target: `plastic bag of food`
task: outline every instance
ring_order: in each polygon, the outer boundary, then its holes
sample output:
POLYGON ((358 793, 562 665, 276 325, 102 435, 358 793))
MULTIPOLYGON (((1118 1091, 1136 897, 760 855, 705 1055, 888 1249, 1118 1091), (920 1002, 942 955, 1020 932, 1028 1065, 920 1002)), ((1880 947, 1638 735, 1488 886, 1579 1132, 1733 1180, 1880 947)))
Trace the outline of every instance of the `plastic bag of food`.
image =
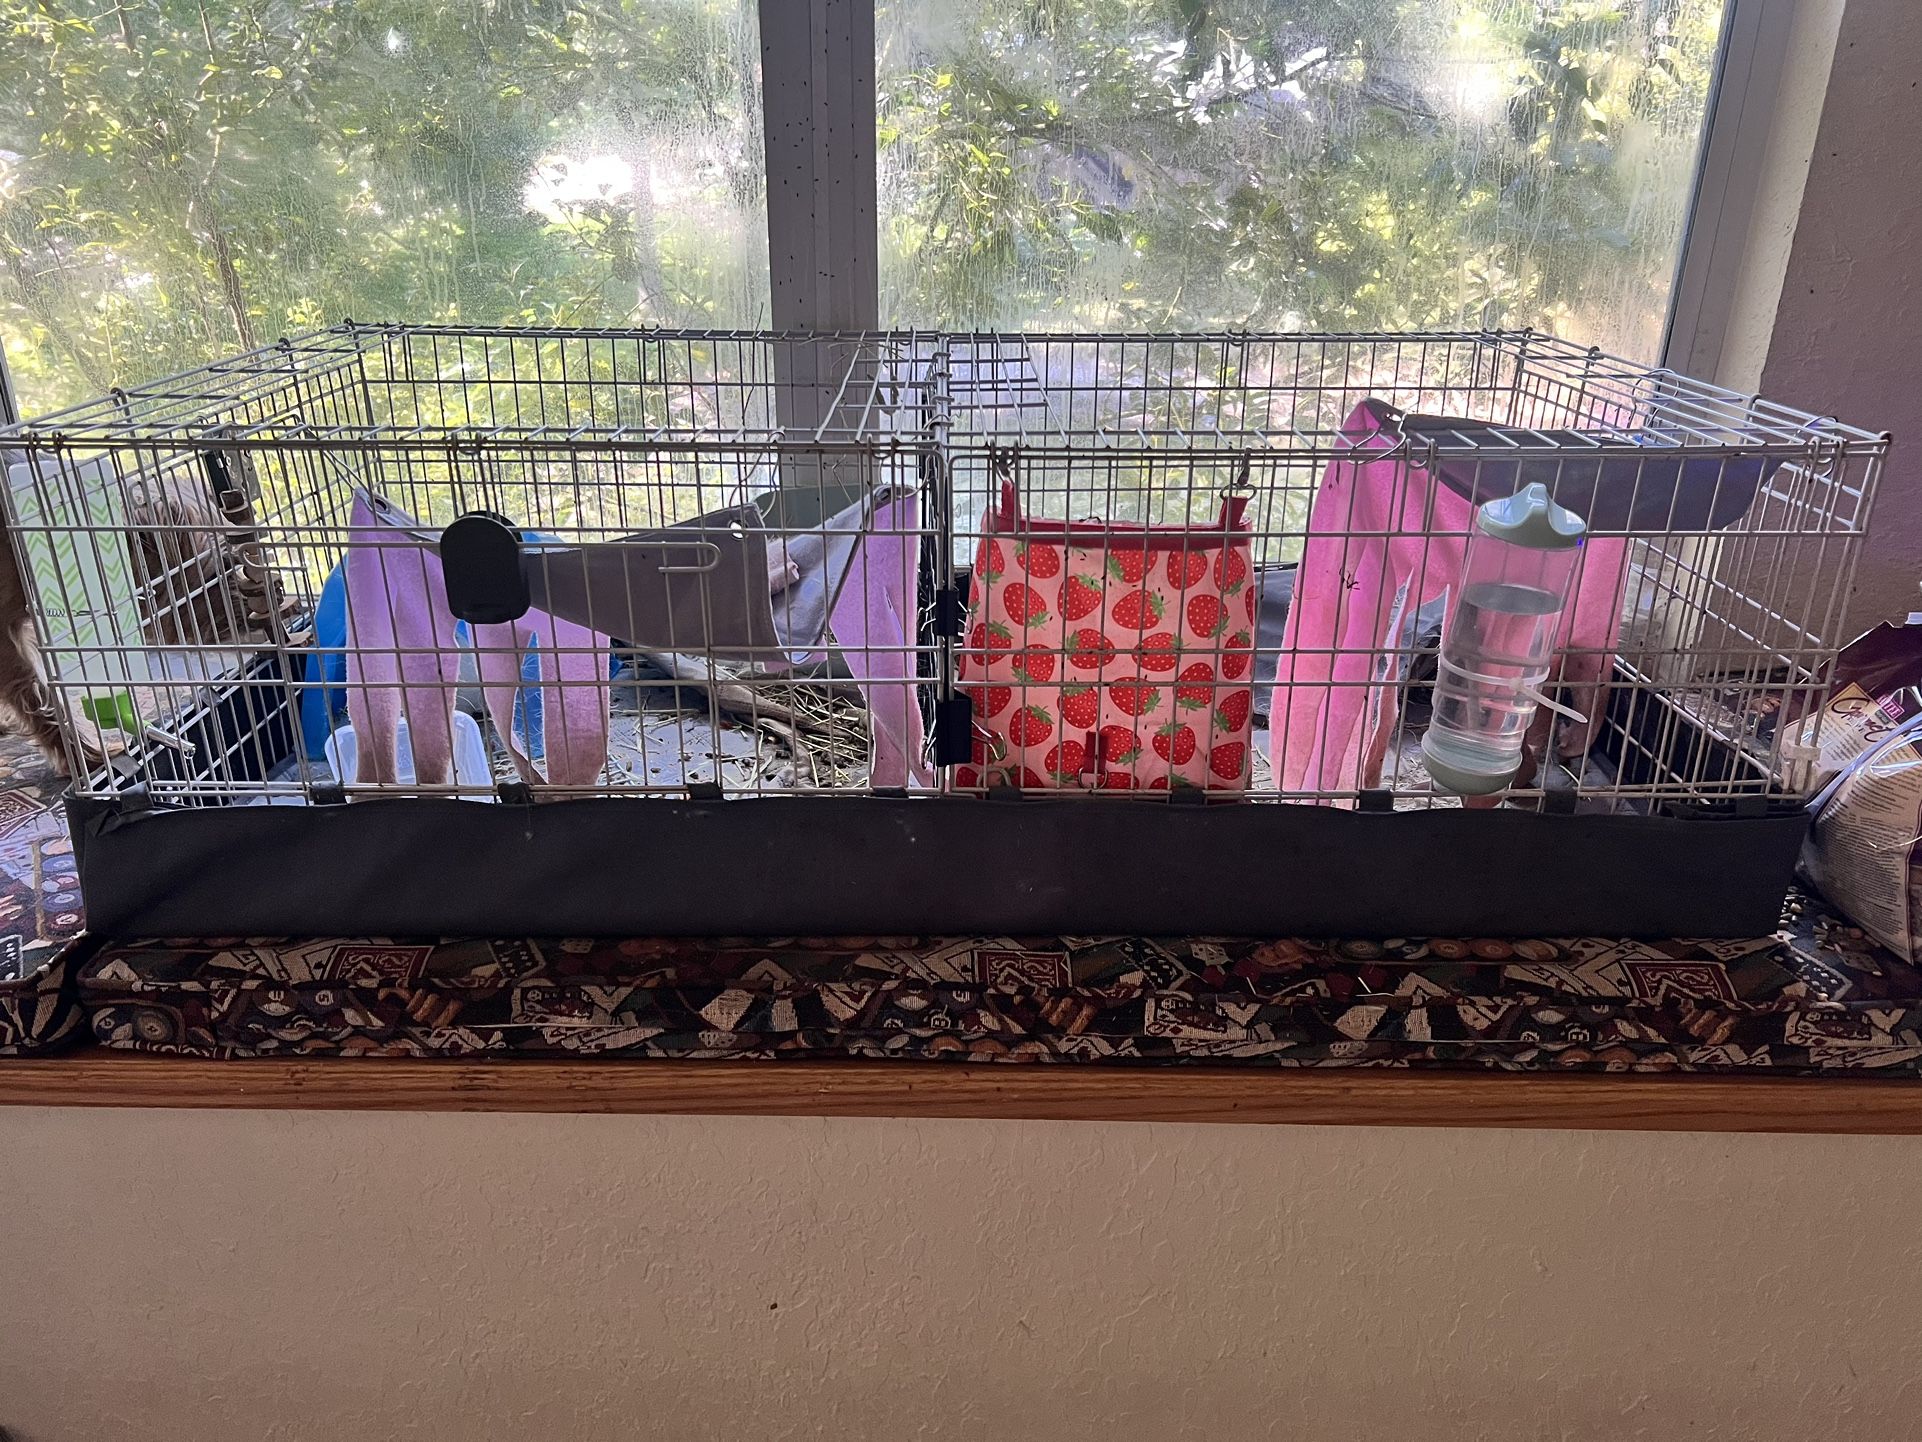
POLYGON ((1802 718, 1787 749, 1813 763, 1814 786, 1823 788, 1887 738, 1891 731, 1922 712, 1922 625, 1913 621, 1904 627, 1882 624, 1849 643, 1838 656, 1831 692, 1819 712, 1802 718))
POLYGON ((1802 855, 1802 872, 1826 897, 1874 938, 1909 961, 1922 960, 1922 792, 1922 625, 1880 626, 1849 645, 1838 662, 1836 687, 1820 712, 1801 721, 1796 741, 1813 760, 1818 791, 1810 807, 1813 823, 1802 855))

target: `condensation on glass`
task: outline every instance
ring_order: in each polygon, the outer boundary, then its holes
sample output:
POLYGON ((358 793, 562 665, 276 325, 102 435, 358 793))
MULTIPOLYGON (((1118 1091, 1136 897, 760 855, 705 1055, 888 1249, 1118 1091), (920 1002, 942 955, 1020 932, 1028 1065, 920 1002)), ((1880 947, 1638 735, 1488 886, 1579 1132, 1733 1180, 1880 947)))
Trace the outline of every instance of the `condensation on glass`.
POLYGON ((1334 331, 1536 326, 1640 360, 1656 359, 1690 197, 1724 7, 1720 0, 1306 0, 1289 6, 1234 0, 881 0, 878 25, 882 317, 886 323, 1005 329, 1237 328, 1334 331))
POLYGON ((254 0, 206 0, 198 5, 82 4, 23 8, 0 54, 0 332, 22 412, 28 415, 349 316, 368 321, 687 326, 765 324, 769 310, 757 12, 751 0, 633 0, 627 3, 529 7, 490 0, 388 0, 379 4, 285 6, 254 0))

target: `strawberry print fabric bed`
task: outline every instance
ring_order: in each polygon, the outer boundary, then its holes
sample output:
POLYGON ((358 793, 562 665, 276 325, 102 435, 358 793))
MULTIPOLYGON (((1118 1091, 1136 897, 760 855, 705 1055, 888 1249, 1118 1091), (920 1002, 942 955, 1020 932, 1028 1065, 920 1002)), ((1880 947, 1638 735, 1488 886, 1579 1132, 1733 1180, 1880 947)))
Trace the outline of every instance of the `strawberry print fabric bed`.
POLYGON ((1013 485, 1006 485, 976 550, 967 634, 959 659, 960 681, 973 703, 974 745, 971 763, 956 767, 955 784, 965 791, 1006 784, 1026 788, 1242 791, 1248 776, 1255 605, 1249 534, 1242 529, 1245 500, 1229 497, 1214 525, 1153 527, 1033 520, 1022 517, 1013 485))

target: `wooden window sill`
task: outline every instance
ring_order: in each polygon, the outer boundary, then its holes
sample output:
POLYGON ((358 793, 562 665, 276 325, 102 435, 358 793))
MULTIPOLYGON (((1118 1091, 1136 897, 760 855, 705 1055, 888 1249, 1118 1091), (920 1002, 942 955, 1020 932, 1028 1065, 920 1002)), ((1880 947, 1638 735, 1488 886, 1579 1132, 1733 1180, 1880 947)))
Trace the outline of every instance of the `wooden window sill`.
POLYGON ((0 1061, 0 1105, 404 1111, 469 1111, 1104 1120, 1819 1133, 1922 1134, 1922 1079, 1668 1075, 1490 1074, 1373 1070, 1297 1071, 1227 1067, 1131 1068, 1084 1065, 970 1065, 897 1062, 549 1061, 542 1060, 428 1061, 384 1058, 214 1061, 95 1053, 0 1061))

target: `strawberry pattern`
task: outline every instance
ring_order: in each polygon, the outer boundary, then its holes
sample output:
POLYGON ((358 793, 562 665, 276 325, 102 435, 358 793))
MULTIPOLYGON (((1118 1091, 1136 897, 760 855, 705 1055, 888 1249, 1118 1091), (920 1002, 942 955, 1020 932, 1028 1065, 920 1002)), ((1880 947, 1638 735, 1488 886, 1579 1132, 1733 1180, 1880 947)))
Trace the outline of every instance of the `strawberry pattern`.
POLYGON ((1253 588, 1249 537, 1239 531, 1242 502, 1230 500, 1217 526, 1185 528, 1082 527, 1023 520, 1010 487, 976 550, 970 611, 958 660, 962 688, 972 699, 976 734, 970 762, 954 769, 955 788, 974 791, 997 785, 1065 789, 1243 791, 1248 779, 1253 588))

